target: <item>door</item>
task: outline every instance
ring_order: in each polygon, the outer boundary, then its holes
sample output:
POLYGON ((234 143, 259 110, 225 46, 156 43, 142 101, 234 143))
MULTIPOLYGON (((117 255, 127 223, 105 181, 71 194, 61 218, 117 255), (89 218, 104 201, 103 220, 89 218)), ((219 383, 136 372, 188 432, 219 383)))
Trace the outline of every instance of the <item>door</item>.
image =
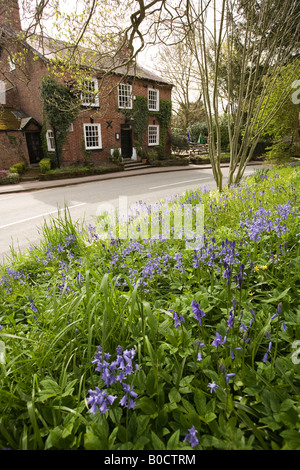
POLYGON ((28 151, 29 156, 30 164, 38 163, 43 157, 43 153, 41 140, 40 133, 38 132, 26 132, 26 139, 28 151))
POLYGON ((132 144, 132 129, 129 127, 122 127, 121 125, 121 145, 122 157, 125 158, 131 158, 133 153, 132 144))

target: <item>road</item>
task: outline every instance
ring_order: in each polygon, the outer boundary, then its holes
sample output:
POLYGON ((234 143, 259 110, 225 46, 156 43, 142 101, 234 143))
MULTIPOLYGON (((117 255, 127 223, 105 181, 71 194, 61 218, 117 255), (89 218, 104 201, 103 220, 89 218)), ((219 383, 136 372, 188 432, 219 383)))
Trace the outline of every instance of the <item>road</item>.
MULTIPOLYGON (((194 189, 206 187, 213 190, 215 186, 211 169, 194 169, 179 171, 155 173, 151 174, 134 176, 125 176, 121 178, 91 182, 48 189, 44 189, 26 192, 7 194, 0 194, 0 262, 9 259, 12 248, 17 251, 25 251, 31 244, 39 242, 41 234, 40 230, 45 220, 58 215, 58 211, 67 206, 73 221, 83 221, 87 224, 95 222, 95 217, 101 210, 104 204, 118 207, 120 198, 127 198, 128 207, 140 201, 150 204, 176 194, 182 194, 188 189, 194 189)), ((248 166, 245 175, 251 174, 258 167, 248 166)), ((227 168, 223 168, 224 184, 226 184, 227 168)))

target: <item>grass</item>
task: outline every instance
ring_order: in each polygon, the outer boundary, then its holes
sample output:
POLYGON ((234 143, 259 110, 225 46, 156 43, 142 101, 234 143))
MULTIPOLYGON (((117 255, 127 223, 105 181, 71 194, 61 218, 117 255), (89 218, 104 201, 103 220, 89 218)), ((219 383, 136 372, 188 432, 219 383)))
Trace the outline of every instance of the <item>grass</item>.
POLYGON ((149 207, 139 202, 128 221, 129 238, 105 237, 108 219, 105 215, 92 226, 84 226, 71 220, 67 209, 42 227, 40 243, 21 255, 13 252, 10 261, 1 267, 0 284, 0 448, 39 450, 43 449, 102 450, 300 450, 299 395, 300 389, 299 342, 300 338, 299 223, 299 168, 285 168, 269 171, 261 171, 223 192, 198 190, 162 202, 151 216, 152 227, 160 228, 157 236, 139 237, 149 225, 149 207), (188 248, 187 239, 173 232, 167 222, 186 206, 192 215, 201 203, 204 208, 204 241, 196 250, 188 248))

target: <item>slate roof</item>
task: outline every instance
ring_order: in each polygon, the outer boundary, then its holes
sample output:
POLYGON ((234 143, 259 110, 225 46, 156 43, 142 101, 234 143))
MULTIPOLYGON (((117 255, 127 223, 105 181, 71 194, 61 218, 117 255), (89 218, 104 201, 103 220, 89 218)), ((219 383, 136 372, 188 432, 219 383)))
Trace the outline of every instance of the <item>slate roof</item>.
MULTIPOLYGON (((124 65, 125 60, 121 56, 112 58, 106 55, 102 56, 94 50, 81 47, 75 49, 73 60, 79 64, 86 63, 88 67, 100 73, 109 71, 113 69, 113 73, 121 76, 125 75, 134 78, 139 78, 166 85, 173 86, 173 84, 164 79, 156 73, 139 64, 137 60, 128 65, 124 65)), ((25 47, 29 48, 41 59, 46 62, 59 58, 63 61, 69 58, 71 46, 63 41, 44 36, 34 35, 26 39, 20 40, 25 47)), ((16 33, 11 29, 5 26, 1 26, 0 31, 0 39, 3 32, 7 36, 16 38, 16 33)))

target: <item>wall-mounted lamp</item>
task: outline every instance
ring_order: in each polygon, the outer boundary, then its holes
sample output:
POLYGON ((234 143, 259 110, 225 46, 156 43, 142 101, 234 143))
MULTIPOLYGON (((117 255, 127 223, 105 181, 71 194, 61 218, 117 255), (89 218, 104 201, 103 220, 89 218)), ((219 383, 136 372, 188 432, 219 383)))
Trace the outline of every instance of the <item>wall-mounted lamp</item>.
POLYGON ((116 140, 119 140, 120 139, 120 135, 121 134, 117 133, 115 135, 116 140))

